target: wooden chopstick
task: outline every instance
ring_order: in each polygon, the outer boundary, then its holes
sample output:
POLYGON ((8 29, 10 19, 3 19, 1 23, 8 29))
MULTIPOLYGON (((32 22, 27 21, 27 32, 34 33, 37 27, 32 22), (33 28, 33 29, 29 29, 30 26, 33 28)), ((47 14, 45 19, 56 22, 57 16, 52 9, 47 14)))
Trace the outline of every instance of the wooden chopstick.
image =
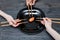
POLYGON ((32 4, 31 6, 31 14, 33 18, 32 9, 32 4))
POLYGON ((28 13, 30 17, 30 8, 28 4, 28 13))
POLYGON ((56 20, 60 20, 60 18, 51 18, 49 19, 56 20))
MULTIPOLYGON (((3 22, 0 22, 0 23, 5 24, 3 23, 7 24, 9 22, 7 21, 3 22)), ((28 19, 20 19, 22 20, 18 20, 21 21, 26 20, 28 19)))
MULTIPOLYGON (((56 21, 52 21, 52 23, 55 23, 60 24, 60 22, 56 21)), ((40 22, 42 20, 36 20, 34 21, 39 21, 40 22)))
MULTIPOLYGON (((9 26, 10 24, 6 21, 4 22, 0 22, 0 26, 9 26)), ((60 20, 60 18, 51 18, 49 19, 56 20, 60 20)), ((37 21, 42 21, 39 19, 44 19, 42 18, 35 18, 39 20, 34 20, 37 21)), ((60 24, 60 22, 56 21, 52 21, 54 23, 56 23, 60 24)), ((20 24, 29 23, 27 22, 20 22, 20 24)), ((28 20, 26 19, 21 19, 20 21, 24 20, 28 20)))
MULTIPOLYGON (((10 25, 7 21, 5 22, 0 23, 0 26, 9 26, 10 25)), ((24 24, 29 23, 27 21, 25 22, 20 22, 20 24, 24 24)))
POLYGON ((33 18, 32 9, 32 5, 28 5, 29 17, 30 15, 30 11, 31 9, 31 14, 33 18))
POLYGON ((55 23, 60 24, 60 22, 56 21, 52 21, 52 23, 55 23))
MULTIPOLYGON (((60 20, 60 18, 49 18, 52 20, 60 20)), ((38 19, 44 19, 42 18, 35 18, 38 19)))
MULTIPOLYGON (((7 22, 9 21, 3 21, 5 22, 0 22, 0 26, 8 26, 11 25, 7 22)), ((22 19, 18 21, 20 21, 20 25, 21 24, 22 24, 27 22, 21 22, 21 21, 26 20, 28 19, 22 19)))

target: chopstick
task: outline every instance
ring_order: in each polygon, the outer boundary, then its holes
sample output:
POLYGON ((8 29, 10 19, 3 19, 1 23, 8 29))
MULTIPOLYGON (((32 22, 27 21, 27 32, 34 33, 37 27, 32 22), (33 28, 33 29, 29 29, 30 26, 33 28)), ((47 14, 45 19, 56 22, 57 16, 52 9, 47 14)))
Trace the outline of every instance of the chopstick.
POLYGON ((56 20, 60 20, 60 18, 51 18, 49 19, 56 20))
POLYGON ((30 8, 28 4, 28 13, 30 17, 30 8))
POLYGON ((33 18, 32 9, 32 4, 31 6, 31 14, 33 18))
MULTIPOLYGON (((1 22, 0 25, 1 26, 9 26, 10 25, 6 20, 5 22, 1 22)), ((27 21, 25 22, 20 22, 20 24, 24 24, 29 23, 27 21)))
MULTIPOLYGON (((52 21, 52 23, 55 23, 60 24, 60 22, 56 21, 52 21)), ((42 20, 34 20, 40 22, 42 20)))
POLYGON ((60 22, 56 21, 52 21, 52 23, 55 23, 60 24, 60 22))
MULTIPOLYGON (((5 22, 0 22, 0 26, 8 26, 11 25, 7 22, 9 21, 3 21, 5 22)), ((20 22, 18 23, 23 24, 28 22, 22 22, 20 21, 26 20, 28 19, 23 19, 19 20, 20 22)))
MULTIPOLYGON (((6 21, 4 22, 0 22, 0 26, 9 26, 10 24, 6 21)), ((52 21, 52 23, 55 23, 60 24, 60 22, 57 21, 60 20, 60 18, 49 18, 52 20, 58 20, 56 21, 52 21)), ((26 19, 22 19, 18 21, 20 21, 19 23, 21 24, 25 24, 29 22, 28 21, 24 22, 20 22, 23 20, 28 20, 26 19)), ((42 20, 39 20, 44 18, 36 18, 35 22, 36 21, 40 21, 39 22, 42 20)))
MULTIPOLYGON (((57 22, 60 21, 60 18, 49 18, 52 20, 56 20, 56 21, 52 21, 52 23, 55 23, 60 24, 60 22, 57 22)), ((36 21, 42 21, 39 19, 44 19, 42 18, 36 18, 35 22, 36 21)))
MULTIPOLYGON (((52 20, 60 20, 60 18, 49 18, 52 20)), ((38 19, 44 19, 42 18, 35 18, 38 19)))
MULTIPOLYGON (((0 22, 0 24, 8 24, 8 21, 4 21, 6 22, 0 22)), ((23 19, 19 20, 20 22, 24 20, 28 20, 26 19, 23 19)))
POLYGON ((29 17, 30 15, 30 11, 31 9, 31 14, 33 18, 32 9, 32 5, 28 5, 29 17))

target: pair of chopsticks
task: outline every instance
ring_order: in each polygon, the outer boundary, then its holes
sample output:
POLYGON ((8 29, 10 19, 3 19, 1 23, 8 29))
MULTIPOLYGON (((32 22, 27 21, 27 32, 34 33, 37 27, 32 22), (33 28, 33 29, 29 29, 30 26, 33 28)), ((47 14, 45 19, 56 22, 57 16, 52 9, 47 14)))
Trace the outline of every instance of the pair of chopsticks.
POLYGON ((28 5, 28 12, 30 17, 30 12, 33 18, 32 9, 32 5, 28 5))
MULTIPOLYGON (((52 20, 60 20, 60 18, 49 18, 52 20)), ((38 19, 44 19, 42 18, 35 18, 38 19)))
MULTIPOLYGON (((4 23, 1 23, 0 26, 9 26, 11 24, 7 23, 9 24, 5 24, 8 22, 4 23)), ((29 23, 27 21, 26 22, 22 22, 19 24, 24 24, 29 23)))
MULTIPOLYGON (((60 24, 60 22, 57 21, 60 21, 60 18, 49 18, 54 21, 51 22, 54 23, 60 24)), ((39 19, 44 19, 42 18, 35 18, 39 20, 35 20, 38 21, 42 21, 39 19)))
MULTIPOLYGON (((56 21, 51 21, 54 23, 60 24, 60 22, 57 21, 60 21, 60 18, 49 18, 52 20, 58 20, 56 21)), ((0 26, 9 26, 10 24, 6 21, 4 22, 0 22, 0 26)), ((42 18, 36 18, 35 22, 36 21, 42 21, 39 19, 44 19, 42 18)), ((29 22, 27 21, 25 22, 18 22, 21 24, 25 24, 29 22)), ((26 19, 21 19, 20 21, 24 20, 28 20, 26 19)))
MULTIPOLYGON (((9 26, 10 24, 6 21, 4 22, 0 22, 0 26, 9 26)), ((26 20, 28 19, 23 19, 19 20, 20 22, 17 23, 24 24, 29 23, 27 21, 25 22, 21 22, 21 21, 26 20)))

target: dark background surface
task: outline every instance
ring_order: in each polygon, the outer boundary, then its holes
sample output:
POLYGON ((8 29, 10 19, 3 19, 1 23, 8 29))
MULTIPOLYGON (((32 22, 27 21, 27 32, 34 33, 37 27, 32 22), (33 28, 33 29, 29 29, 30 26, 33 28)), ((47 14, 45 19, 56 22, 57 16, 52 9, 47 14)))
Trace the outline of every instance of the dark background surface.
MULTIPOLYGON (((7 26, 5 27, 0 27, 0 40, 53 40, 51 36, 45 31, 47 30, 45 30, 38 34, 34 35, 29 35, 22 33, 19 29, 11 27, 12 26, 7 26)), ((35 5, 35 7, 37 7, 43 10, 46 16, 49 17, 56 18, 60 18, 60 0, 39 0, 35 5)), ((12 16, 14 17, 12 18, 16 18, 17 14, 18 14, 19 10, 23 9, 25 6, 26 8, 25 4, 25 0, 0 0, 0 10, 2 10, 8 14, 12 16)), ((53 22, 53 29, 55 29, 59 34, 60 32, 60 24, 54 24, 53 22)), ((6 20, 1 17, 0 18, 0 21, 4 21, 6 20)))

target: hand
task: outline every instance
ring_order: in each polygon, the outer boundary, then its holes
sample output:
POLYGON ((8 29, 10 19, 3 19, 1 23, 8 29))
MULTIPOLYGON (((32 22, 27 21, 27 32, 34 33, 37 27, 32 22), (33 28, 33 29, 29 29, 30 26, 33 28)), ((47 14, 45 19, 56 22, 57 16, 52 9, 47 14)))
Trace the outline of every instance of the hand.
POLYGON ((30 5, 30 6, 35 4, 35 1, 37 0, 26 0, 26 4, 27 6, 30 5))
POLYGON ((9 22, 9 24, 13 26, 13 27, 17 27, 20 23, 17 23, 21 21, 22 20, 16 19, 18 20, 14 20, 12 16, 6 14, 4 18, 9 22))
POLYGON ((44 25, 45 25, 46 28, 52 28, 51 25, 52 27, 52 23, 51 19, 47 18, 43 18, 43 21, 40 22, 44 25))
POLYGON ((20 23, 17 23, 17 22, 20 22, 21 20, 14 20, 13 17, 0 10, 0 15, 3 16, 9 23, 11 25, 15 27, 18 26, 20 23), (17 24, 16 24, 17 23, 17 24))

